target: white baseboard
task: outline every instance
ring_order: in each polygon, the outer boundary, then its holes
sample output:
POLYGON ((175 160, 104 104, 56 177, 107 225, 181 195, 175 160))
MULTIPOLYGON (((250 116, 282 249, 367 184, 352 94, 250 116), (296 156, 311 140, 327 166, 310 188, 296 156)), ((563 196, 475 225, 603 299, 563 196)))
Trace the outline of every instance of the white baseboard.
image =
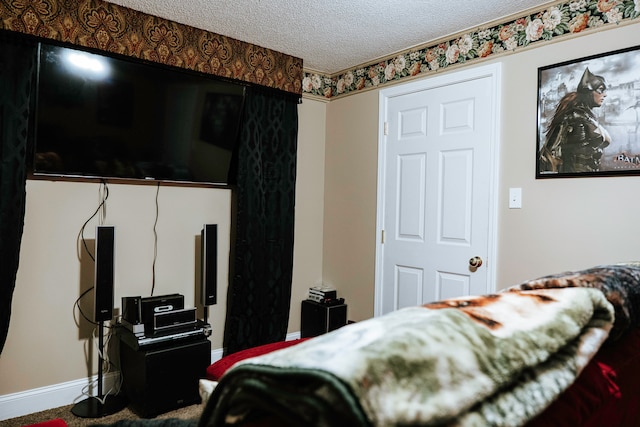
MULTIPOLYGON (((0 396, 0 421, 22 416, 32 413, 76 403, 86 398, 85 392, 92 387, 96 387, 97 381, 97 375, 92 378, 75 380, 15 393, 0 396)), ((115 386, 119 380, 119 372, 115 372, 104 375, 103 380, 103 390, 106 391, 115 386)), ((223 353, 223 349, 214 349, 211 353, 211 361, 212 363, 222 358, 223 353)), ((291 340, 300 338, 300 332, 287 334, 286 340, 291 340)))
MULTIPOLYGON (((0 396, 0 421, 25 415, 36 412, 76 403, 86 398, 85 392, 96 387, 97 381, 97 375, 90 379, 84 379, 71 381, 38 388, 12 394, 0 396)), ((103 380, 103 390, 108 390, 119 381, 119 372, 115 372, 104 375, 103 380)))

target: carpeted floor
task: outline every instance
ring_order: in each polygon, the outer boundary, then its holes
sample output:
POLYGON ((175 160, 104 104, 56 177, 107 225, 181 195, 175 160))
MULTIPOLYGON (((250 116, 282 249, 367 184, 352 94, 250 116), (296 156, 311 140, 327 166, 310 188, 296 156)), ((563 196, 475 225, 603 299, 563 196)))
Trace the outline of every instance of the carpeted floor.
MULTIPOLYGON (((75 416, 71 411, 73 405, 69 405, 22 416, 0 421, 0 427, 20 427, 59 418, 64 420, 69 427, 83 427, 93 425, 102 425, 115 423, 122 420, 138 420, 141 418, 128 407, 117 413, 100 418, 83 418, 75 416)), ((158 420, 179 419, 186 420, 197 420, 200 416, 204 407, 202 404, 195 404, 159 415, 153 419, 158 420)))

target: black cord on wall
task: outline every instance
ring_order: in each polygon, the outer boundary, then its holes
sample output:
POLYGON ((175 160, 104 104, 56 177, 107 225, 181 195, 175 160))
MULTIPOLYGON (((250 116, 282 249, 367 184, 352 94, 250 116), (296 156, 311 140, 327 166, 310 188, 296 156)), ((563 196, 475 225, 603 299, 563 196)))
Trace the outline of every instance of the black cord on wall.
MULTIPOLYGON (((100 203, 94 212, 85 222, 82 226, 79 233, 78 238, 82 243, 84 249, 94 263, 95 263, 95 256, 89 249, 84 235, 84 231, 89 222, 100 213, 100 224, 103 224, 106 216, 106 204, 109 194, 109 190, 106 181, 102 180, 99 190, 100 198, 100 203)), ((81 299, 87 295, 90 292, 94 291, 95 285, 93 285, 86 290, 75 300, 74 305, 82 317, 88 322, 94 325, 98 325, 99 324, 90 319, 82 310, 80 303, 81 299)), ((78 254, 79 258, 80 260, 80 254, 78 254)))
POLYGON ((154 241, 154 253, 152 267, 152 284, 151 291, 150 295, 153 296, 154 294, 156 279, 156 274, 155 270, 157 257, 157 251, 158 241, 157 226, 159 215, 159 202, 158 204, 160 185, 159 181, 156 188, 155 205, 155 219, 153 227, 154 241))

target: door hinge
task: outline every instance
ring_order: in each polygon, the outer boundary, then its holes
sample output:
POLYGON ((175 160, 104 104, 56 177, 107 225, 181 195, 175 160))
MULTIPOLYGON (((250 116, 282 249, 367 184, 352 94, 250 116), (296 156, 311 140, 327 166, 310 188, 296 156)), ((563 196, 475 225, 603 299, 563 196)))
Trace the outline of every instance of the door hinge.
POLYGON ((385 230, 382 230, 381 233, 381 243, 384 244, 385 242, 385 230))
POLYGON ((383 130, 384 135, 387 136, 388 134, 388 122, 385 121, 384 123, 383 130))

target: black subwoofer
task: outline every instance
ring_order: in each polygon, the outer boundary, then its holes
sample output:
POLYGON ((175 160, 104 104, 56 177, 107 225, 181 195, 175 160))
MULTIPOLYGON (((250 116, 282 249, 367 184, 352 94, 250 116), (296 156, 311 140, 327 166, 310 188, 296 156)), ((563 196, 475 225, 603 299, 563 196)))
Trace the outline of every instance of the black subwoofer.
POLYGON ((147 350, 135 350, 120 340, 120 352, 124 391, 131 404, 134 411, 144 418, 152 418, 160 414, 185 406, 200 402, 199 389, 199 379, 205 378, 207 368, 211 362, 211 345, 208 339, 199 339, 195 341, 147 350))

